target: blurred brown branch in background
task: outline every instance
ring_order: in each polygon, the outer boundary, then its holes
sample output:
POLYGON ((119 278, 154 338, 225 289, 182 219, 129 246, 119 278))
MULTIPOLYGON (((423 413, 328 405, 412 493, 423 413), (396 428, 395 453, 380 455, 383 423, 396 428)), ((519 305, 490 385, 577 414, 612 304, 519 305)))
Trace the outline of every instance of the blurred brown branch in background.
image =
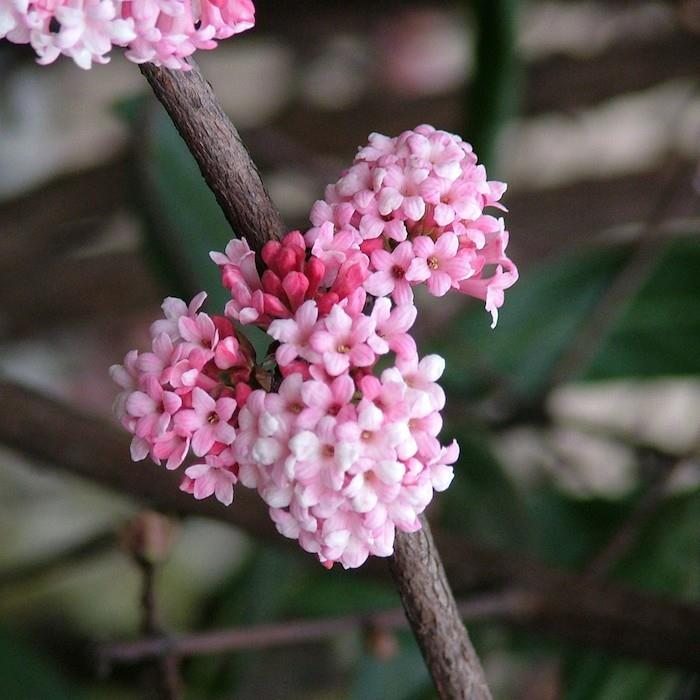
MULTIPOLYGON (((469 591, 487 588, 532 596, 527 610, 514 615, 508 622, 555 637, 664 665, 695 670, 700 664, 700 606, 678 603, 649 594, 629 590, 616 585, 587 580, 585 576, 556 569, 516 554, 478 546, 460 537, 437 531, 435 536, 454 590, 462 597, 469 591)), ((107 421, 82 413, 67 405, 10 382, 0 382, 0 442, 53 469, 58 468, 105 486, 166 513, 205 516, 234 525, 254 537, 291 545, 277 535, 262 503, 249 490, 239 489, 233 507, 226 508, 211 499, 198 501, 178 490, 179 475, 148 464, 135 464, 128 460, 128 436, 107 421)), ((387 575, 381 562, 374 562, 360 571, 361 575, 387 575)))
MULTIPOLYGON (((184 657, 256 649, 295 644, 309 644, 357 630, 389 630, 406 628, 408 624, 403 607, 389 610, 313 619, 290 620, 247 627, 238 627, 181 636, 153 636, 130 642, 108 643, 99 647, 97 651, 98 657, 104 665, 139 662, 149 658, 157 658, 170 653, 184 657)), ((487 619, 491 620, 515 616, 529 607, 529 601, 526 595, 499 594, 476 595, 457 604, 460 614, 466 621, 471 622, 487 619)))
MULTIPOLYGON (((140 571, 141 579, 141 633, 145 635, 160 635, 164 633, 158 606, 157 593, 157 575, 161 566, 168 557, 174 537, 174 525, 167 517, 151 511, 145 511, 130 521, 121 533, 122 544, 140 571)), ((179 671, 179 656, 172 650, 168 650, 155 659, 154 668, 148 669, 155 672, 155 683, 150 683, 149 687, 156 687, 159 700, 179 700, 183 694, 183 686, 179 671)), ((104 660, 98 657, 98 664, 103 671, 105 667, 104 660)))

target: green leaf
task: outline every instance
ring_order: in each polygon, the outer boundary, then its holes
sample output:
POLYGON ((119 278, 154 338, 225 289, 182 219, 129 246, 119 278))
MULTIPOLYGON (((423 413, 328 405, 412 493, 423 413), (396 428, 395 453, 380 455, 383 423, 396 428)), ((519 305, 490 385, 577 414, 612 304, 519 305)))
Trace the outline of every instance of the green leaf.
POLYGON ((319 569, 310 573, 297 591, 290 596, 286 610, 289 615, 303 617, 319 617, 366 612, 388 609, 400 604, 395 590, 388 584, 364 579, 358 571, 345 571, 339 566, 328 572, 318 565, 319 569))
POLYGON ((640 534, 633 549, 621 562, 614 572, 617 577, 634 587, 679 598, 684 597, 695 601, 700 590, 700 560, 697 555, 700 538, 700 492, 676 496, 667 500, 640 534))
MULTIPOLYGON (((213 629, 239 625, 250 625, 282 619, 290 596, 295 595, 304 584, 306 577, 303 561, 292 553, 269 547, 261 547, 213 593, 198 629, 213 629)), ((187 668, 186 679, 190 698, 219 698, 225 693, 230 693, 253 672, 255 668, 261 668, 266 651, 242 652, 193 659, 187 668)))
MULTIPOLYGON (((614 576, 632 587, 664 594, 676 598, 695 600, 700 589, 700 563, 697 556, 697 544, 700 539, 700 494, 696 493, 670 498, 640 535, 632 552, 625 556, 614 571, 614 576)), ((671 692, 678 682, 679 674, 655 669, 647 665, 614 659, 607 654, 593 652, 573 653, 567 655, 565 675, 567 700, 666 700, 672 697, 671 692)))
POLYGON ((472 144, 481 161, 486 164, 492 179, 496 177, 500 135, 510 119, 514 116, 519 99, 520 75, 516 52, 519 0, 472 0, 466 4, 473 9, 475 29, 475 66, 474 77, 469 93, 466 137, 472 144))
POLYGON ((700 370, 700 282, 700 242, 696 238, 676 241, 663 252, 656 268, 623 313, 603 343, 599 353, 585 373, 584 378, 597 380, 632 376, 643 377, 670 375, 699 374, 700 370))
POLYGON ((644 664, 623 661, 611 662, 609 654, 599 653, 587 653, 583 655, 571 655, 565 667, 564 682, 567 689, 564 695, 564 700, 669 700, 673 688, 677 680, 677 674, 665 671, 660 671, 644 664))
POLYGON ((448 360, 444 380, 449 387, 464 393, 478 383, 480 375, 504 376, 517 394, 526 397, 536 396, 546 384, 552 368, 615 275, 626 256, 621 248, 591 250, 530 269, 509 292, 496 330, 490 329, 489 319, 481 304, 471 304, 456 320, 448 338, 439 339, 436 349, 448 360))
POLYGON ((520 494, 498 460, 492 452, 486 439, 469 432, 460 432, 456 434, 460 447, 460 457, 455 469, 455 477, 449 489, 439 497, 439 514, 441 526, 451 531, 460 532, 481 543, 507 548, 521 548, 527 544, 529 535, 528 515, 520 494))
POLYGON ((369 654, 363 655, 359 662, 357 674, 350 696, 350 700, 366 700, 370 698, 380 698, 384 700, 414 700, 419 697, 425 697, 426 689, 430 687, 430 681, 428 673, 415 641, 407 635, 401 635, 399 652, 387 660, 381 660, 369 654))
MULTIPOLYGON (((578 332, 628 259, 631 247, 623 246, 588 249, 529 270, 509 293, 497 329, 492 332, 483 308, 472 305, 457 317, 449 337, 434 339, 433 348, 447 358, 447 367, 444 380, 449 389, 465 395, 476 395, 495 378, 502 378, 514 393, 524 399, 535 399, 547 387, 553 368, 572 342, 576 341, 578 332)), ((673 241, 660 255, 656 268, 614 321, 590 366, 582 372, 580 379, 593 380, 633 377, 700 375, 700 306, 697 302, 700 297, 700 242, 689 238, 673 241)))
POLYGON ((582 568, 609 539, 631 510, 635 501, 631 497, 621 501, 592 498, 579 499, 567 495, 552 485, 540 485, 530 491, 526 497, 531 535, 530 550, 535 556, 554 565, 577 568, 582 568))
POLYGON ((204 288, 211 296, 211 302, 222 307, 229 295, 221 286, 218 269, 208 257, 211 250, 223 250, 234 234, 202 177, 195 162, 163 108, 147 103, 136 113, 140 115, 133 122, 134 129, 138 131, 139 147, 137 158, 138 176, 143 190, 139 208, 146 217, 146 232, 153 248, 170 271, 169 276, 178 287, 184 287, 190 295, 204 288))
POLYGON ((0 631, 0 698, 15 700, 76 700, 83 696, 63 678, 59 670, 51 661, 35 651, 31 646, 14 638, 4 631, 0 631))

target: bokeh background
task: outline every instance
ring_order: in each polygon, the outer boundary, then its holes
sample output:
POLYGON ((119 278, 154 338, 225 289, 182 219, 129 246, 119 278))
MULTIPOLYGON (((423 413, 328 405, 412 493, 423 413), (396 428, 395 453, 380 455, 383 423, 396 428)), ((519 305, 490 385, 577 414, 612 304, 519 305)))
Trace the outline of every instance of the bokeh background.
MULTIPOLYGON (((479 617, 470 627, 497 700, 688 700, 699 697, 700 616, 694 608, 675 618, 662 606, 661 644, 672 650, 677 630, 690 635, 686 650, 666 659, 630 627, 652 610, 628 591, 645 591, 660 606, 700 599, 700 200, 700 3, 620 0, 421 2, 258 1, 258 28, 197 59, 246 141, 290 227, 306 227, 308 209, 373 130, 391 135, 424 122, 464 135, 496 178, 506 180, 511 257, 520 265, 521 281, 509 291, 497 330, 475 301, 423 299, 418 344, 447 357, 447 434, 457 436, 463 449, 453 485, 430 509, 458 598, 479 617), (522 590, 564 592, 553 621, 514 614, 502 596, 522 590), (602 594, 610 585, 620 594, 611 613, 602 594)), ((106 369, 132 347, 143 346, 163 295, 210 290, 209 310, 223 300, 207 251, 223 248, 231 234, 187 153, 134 65, 117 57, 87 73, 65 61, 40 69, 24 47, 0 44, 0 697, 12 700, 159 698, 153 664, 96 664, 96 644, 139 637, 145 627, 142 592, 151 567, 159 625, 172 634, 342 616, 399 606, 382 561, 357 572, 325 571, 308 555, 269 533, 262 506, 240 493, 229 512, 214 502, 181 519, 170 511, 182 509, 153 464, 129 467, 126 439, 111 418, 112 387, 106 369), (142 511, 154 504, 169 512, 163 520, 142 511)), ((187 699, 267 698, 420 700, 435 697, 415 644, 405 631, 363 620, 335 624, 325 639, 187 658, 180 666, 187 699)))

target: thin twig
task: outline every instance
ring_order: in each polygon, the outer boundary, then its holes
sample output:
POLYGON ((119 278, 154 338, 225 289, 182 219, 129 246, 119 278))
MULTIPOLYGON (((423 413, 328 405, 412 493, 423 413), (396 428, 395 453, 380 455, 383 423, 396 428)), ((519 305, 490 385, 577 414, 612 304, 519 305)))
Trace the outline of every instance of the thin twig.
POLYGON ((192 69, 188 71, 172 71, 147 63, 139 66, 158 99, 163 105, 199 166, 203 176, 236 234, 247 239, 252 248, 259 251, 267 241, 281 237, 285 230, 281 216, 271 201, 254 163, 234 126, 223 110, 210 84, 205 80, 194 61, 189 59, 192 69))
MULTIPOLYGON (((403 607, 390 610, 330 617, 314 620, 304 619, 219 630, 183 636, 152 636, 131 642, 113 643, 104 645, 98 649, 98 656, 106 666, 122 663, 133 663, 170 654, 185 657, 317 642, 363 628, 389 630, 405 628, 408 624, 403 607)), ((463 601, 458 606, 458 614, 470 621, 516 616, 528 608, 528 598, 525 594, 499 593, 484 595, 463 601)))
MULTIPOLYGON (((224 113, 212 89, 192 61, 192 70, 187 72, 166 70, 145 63, 141 68, 156 96, 162 103, 197 161, 205 179, 213 191, 227 218, 238 234, 247 238, 252 247, 259 251, 266 241, 278 238, 284 229, 280 215, 265 190, 254 164, 234 127, 224 113)), ((439 555, 431 537, 428 523, 424 519, 422 531, 413 535, 399 534, 392 569, 410 622, 436 686, 444 699, 467 698, 486 700, 490 697, 476 653, 456 610, 439 555), (429 617, 432 625, 425 624, 429 617)))
MULTIPOLYGON (((141 634, 151 636, 161 635, 164 633, 159 614, 156 582, 159 565, 169 549, 169 539, 164 518, 153 513, 144 512, 130 523, 123 533, 123 541, 141 575, 141 634)), ((149 670, 156 671, 152 682, 156 687, 159 700, 181 700, 183 687, 179 671, 179 658, 174 652, 168 650, 156 659, 155 667, 149 670)), ((105 669, 104 661, 98 658, 98 665, 105 669)))
MULTIPOLYGON (((162 634, 162 630, 159 622, 156 597, 156 566, 151 562, 139 557, 137 561, 141 572, 142 580, 141 602, 142 612, 142 633, 148 635, 162 634)), ((158 693, 161 700, 179 700, 182 695, 182 683, 180 679, 178 655, 172 650, 168 650, 160 656, 156 668, 158 693)))
POLYGON ((657 512, 667 494, 669 481, 683 462, 683 458, 667 455, 654 454, 653 472, 647 485, 629 516, 587 565, 585 572, 586 576, 595 579, 605 579, 617 563, 621 561, 628 551, 632 548, 642 532, 657 512))

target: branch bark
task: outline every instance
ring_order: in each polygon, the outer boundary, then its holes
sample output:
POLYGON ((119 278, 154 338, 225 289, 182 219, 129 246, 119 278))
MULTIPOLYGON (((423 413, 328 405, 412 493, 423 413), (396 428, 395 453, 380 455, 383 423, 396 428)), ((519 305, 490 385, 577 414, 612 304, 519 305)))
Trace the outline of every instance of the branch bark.
MULTIPOLYGON (((457 595, 465 595, 477 588, 483 590, 524 592, 532 602, 516 615, 504 618, 507 622, 539 633, 661 665, 694 670, 700 667, 700 606, 673 602, 660 597, 586 579, 582 576, 552 568, 522 556, 478 546, 464 539, 438 531, 435 536, 444 556, 445 566, 457 595)), ((260 499, 249 489, 237 489, 235 504, 228 509, 213 499, 198 501, 178 490, 179 475, 151 464, 133 463, 128 458, 129 436, 115 425, 13 383, 0 381, 0 443, 12 448, 52 469, 83 477, 166 513, 209 517, 237 527, 256 538, 292 547, 292 542, 279 537, 260 499)), ((363 567, 361 575, 386 576, 386 567, 376 559, 363 567)), ((417 568, 406 575, 417 575, 417 568)))
MULTIPOLYGON (((210 85, 206 82, 195 63, 191 61, 192 71, 171 71, 146 64, 140 67, 157 97, 163 104, 198 163, 202 173, 235 231, 248 240, 252 247, 259 251, 266 242, 280 237, 284 230, 280 215, 265 190, 257 170, 236 130, 224 113, 210 85)), ((459 699, 490 700, 489 694, 477 656, 459 616, 436 548, 431 537, 428 523, 424 519, 422 532, 411 535, 399 534, 392 569, 408 618, 440 695, 446 700, 459 699)))
POLYGON ((259 251, 267 241, 280 238, 285 232, 284 224, 278 211, 271 201, 258 172, 236 129, 224 112, 211 86, 204 78, 195 63, 190 59, 192 71, 172 71, 146 63, 139 66, 156 96, 165 108, 196 161, 205 180, 212 191, 236 235, 246 238, 253 249, 259 251))
POLYGON ((441 560, 437 551, 427 519, 421 515, 422 530, 410 534, 397 531, 393 555, 389 563, 391 572, 400 592, 402 602, 426 663, 431 672, 440 697, 458 700, 490 700, 490 694, 481 665, 461 618, 441 560))

